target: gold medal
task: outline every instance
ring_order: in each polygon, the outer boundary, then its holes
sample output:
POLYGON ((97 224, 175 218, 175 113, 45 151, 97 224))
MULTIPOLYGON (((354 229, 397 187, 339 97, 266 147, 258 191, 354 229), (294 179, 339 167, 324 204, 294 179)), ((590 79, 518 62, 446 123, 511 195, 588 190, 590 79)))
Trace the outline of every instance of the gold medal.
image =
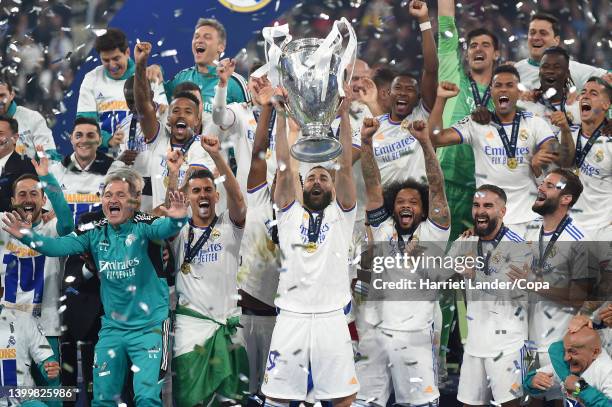
POLYGON ((181 266, 181 272, 186 275, 187 273, 188 275, 191 271, 191 267, 189 263, 183 263, 181 266))
POLYGON ((573 172, 574 172, 576 176, 580 176, 580 168, 578 167, 576 167, 573 172))
POLYGON ((275 251, 276 247, 276 246, 272 240, 270 239, 266 239, 266 243, 268 251, 273 252, 275 251))
POLYGON ((169 178, 167 175, 165 178, 164 176, 163 183, 164 187, 167 188, 169 184, 169 178))
POLYGON ((308 242, 306 245, 306 251, 309 253, 314 253, 317 249, 317 244, 314 242, 308 242))
POLYGON ((514 157, 507 159, 507 166, 511 169, 516 169, 518 165, 518 160, 514 157))

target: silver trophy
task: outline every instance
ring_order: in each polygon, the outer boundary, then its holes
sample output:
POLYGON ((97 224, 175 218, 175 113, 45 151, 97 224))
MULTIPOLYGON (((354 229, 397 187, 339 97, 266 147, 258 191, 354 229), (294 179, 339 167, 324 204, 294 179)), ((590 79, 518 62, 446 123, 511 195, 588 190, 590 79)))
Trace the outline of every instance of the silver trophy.
MULTIPOLYGON (((343 86, 345 71, 347 67, 351 68, 356 53, 356 36, 349 22, 344 18, 336 22, 326 39, 308 38, 291 41, 287 26, 275 27, 262 34, 271 48, 267 53, 268 63, 264 69, 273 85, 279 84, 286 89, 288 96, 286 103, 288 113, 300 125, 302 136, 291 148, 291 153, 297 160, 310 163, 317 163, 335 159, 342 151, 342 146, 331 130, 330 126, 336 115, 341 100, 344 95, 343 86), (344 25, 348 34, 348 44, 343 48, 343 37, 338 28, 344 25), (285 40, 279 48, 274 42, 274 37, 285 36, 285 40)), ((348 82, 351 78, 353 72, 349 72, 348 82)))

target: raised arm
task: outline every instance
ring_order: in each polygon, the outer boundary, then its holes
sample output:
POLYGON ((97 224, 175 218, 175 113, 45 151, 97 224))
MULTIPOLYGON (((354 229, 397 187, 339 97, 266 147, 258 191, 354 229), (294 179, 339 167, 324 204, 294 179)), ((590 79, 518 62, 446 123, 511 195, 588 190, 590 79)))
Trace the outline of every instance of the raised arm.
POLYGON ((551 114, 550 120, 552 124, 560 128, 560 140, 559 140, 561 147, 559 152, 559 156, 556 162, 560 167, 567 168, 572 167, 574 163, 575 149, 575 144, 573 140, 570 126, 567 120, 567 117, 563 111, 556 111, 551 114))
MULTIPOLYGON (((336 197, 339 204, 343 209, 350 209, 354 207, 356 203, 356 189, 353 177, 352 166, 352 131, 350 123, 349 109, 351 101, 351 97, 345 97, 341 104, 339 109, 340 119, 340 142, 342 146, 342 152, 338 159, 338 163, 340 167, 336 172, 335 181, 336 197)), ((347 85, 345 91, 347 95, 352 94, 347 85)))
MULTIPOLYGON (((164 204, 166 208, 170 207, 171 203, 170 201, 171 195, 183 186, 178 186, 180 169, 184 162, 184 156, 180 150, 171 150, 167 153, 166 158, 168 170, 168 184, 166 189, 166 193, 165 200, 164 204)), ((184 178, 186 180, 189 178, 187 173, 184 178)))
POLYGON ((234 71, 236 65, 235 60, 226 58, 219 62, 217 72, 219 79, 218 83, 215 89, 215 94, 213 102, 213 122, 223 130, 227 130, 235 124, 236 120, 235 114, 231 110, 227 108, 227 95, 228 81, 234 71))
POLYGON ((63 236, 71 233, 74 228, 74 220, 72 212, 68 204, 65 199, 63 192, 58 182, 54 176, 49 173, 49 159, 43 150, 43 146, 37 144, 36 148, 39 161, 32 159, 31 161, 39 178, 42 183, 45 194, 48 198, 55 213, 57 218, 56 231, 59 236, 63 236))
POLYGON ((156 219, 153 223, 149 224, 145 223, 141 224, 148 239, 157 241, 167 239, 175 236, 188 221, 188 214, 187 205, 185 201, 185 197, 182 192, 177 191, 170 194, 170 205, 167 207, 160 207, 165 217, 156 219))
POLYGON ((361 133, 361 162, 362 170, 366 191, 366 210, 370 211, 378 209, 382 207, 384 203, 380 172, 374 157, 372 142, 373 137, 380 125, 379 120, 372 118, 364 118, 361 133))
MULTIPOLYGON (((276 134, 276 144, 275 146, 278 168, 276 176, 276 186, 274 196, 274 201, 279 208, 282 209, 293 203, 296 198, 296 192, 293 180, 293 174, 290 168, 290 158, 289 147, 287 138, 286 117, 286 112, 283 103, 279 100, 274 100, 274 105, 278 116, 276 134)), ((281 88, 282 97, 286 100, 287 96, 287 92, 281 88)))
POLYGON ((83 253, 90 250, 89 239, 88 233, 78 235, 75 233, 60 237, 52 237, 44 236, 30 230, 24 234, 26 228, 16 212, 14 213, 7 213, 3 220, 4 224, 3 229, 26 245, 33 248, 38 252, 49 257, 59 257, 83 253))
POLYGON ((246 217, 246 205, 245 200, 240 190, 240 186, 227 162, 223 158, 220 149, 220 143, 217 137, 213 136, 201 136, 201 145, 213 160, 216 167, 219 172, 220 176, 224 178, 223 183, 227 193, 227 206, 230 218, 236 226, 243 227, 246 217))
POLYGON ((135 106, 140 118, 139 122, 146 141, 152 140, 156 135, 158 131, 158 123, 155 109, 151 101, 152 99, 150 85, 147 78, 146 71, 147 60, 151 51, 151 44, 147 42, 141 42, 135 45, 134 52, 135 66, 134 89, 135 106))
POLYGON ((427 109, 432 109, 436 98, 436 92, 438 73, 438 60, 435 40, 429 17, 427 5, 424 1, 416 0, 412 0, 409 5, 409 11, 412 16, 416 18, 421 27, 422 41, 422 48, 424 61, 422 77, 420 89, 423 103, 427 109))
POLYGON ((447 16, 454 17, 455 15, 455 7, 454 0, 438 0, 438 15, 441 16, 447 16))
POLYGON ((459 93, 459 89, 456 84, 448 82, 442 82, 438 85, 437 94, 434 106, 429 117, 429 126, 431 133, 431 140, 434 147, 446 146, 459 144, 462 142, 460 134, 452 128, 444 129, 443 127, 442 116, 447 99, 454 97, 459 93))
POLYGON ((274 93, 274 90, 269 83, 265 83, 260 79, 256 82, 265 85, 265 88, 259 89, 260 97, 260 101, 262 101, 262 110, 257 124, 253 146, 250 169, 247 180, 247 189, 251 189, 257 187, 267 181, 267 166, 265 157, 269 144, 269 135, 268 133, 273 111, 273 108, 271 99, 274 93))
POLYGON ((429 208, 428 217, 430 221, 443 228, 450 227, 450 212, 447 200, 445 194, 443 174, 430 139, 429 130, 426 122, 418 120, 411 123, 410 132, 419 142, 422 148, 425 159, 425 166, 426 174, 429 186, 429 208))

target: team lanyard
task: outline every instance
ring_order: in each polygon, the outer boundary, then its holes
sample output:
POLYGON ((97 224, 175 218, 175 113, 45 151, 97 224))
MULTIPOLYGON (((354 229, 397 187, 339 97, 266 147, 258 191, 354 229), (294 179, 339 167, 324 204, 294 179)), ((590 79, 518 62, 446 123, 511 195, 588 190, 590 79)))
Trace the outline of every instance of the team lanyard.
POLYGON ((468 80, 469 78, 472 93, 475 103, 477 107, 483 106, 486 107, 490 99, 491 95, 490 84, 488 85, 482 98, 481 99, 477 84, 470 74, 468 76, 468 80))
POLYGON ((137 128, 138 120, 135 114, 133 114, 131 119, 129 132, 128 139, 128 150, 135 150, 136 148, 136 144, 135 140, 136 138, 136 132, 137 128))
POLYGON ((308 243, 316 243, 318 240, 323 220, 324 212, 322 211, 316 219, 313 219, 313 214, 308 210, 307 210, 309 217, 308 238, 308 243))
POLYGON ((575 165, 579 168, 581 167, 587 155, 597 140, 597 139, 602 133, 602 129, 607 125, 607 120, 604 120, 597 128, 592 134, 583 148, 581 139, 583 134, 581 125, 576 141, 575 165))
MULTIPOLYGON (((573 124, 572 120, 568 117, 566 110, 566 97, 567 96, 563 95, 560 104, 560 109, 564 114, 565 115, 569 125, 573 124)), ((549 99, 547 99, 542 96, 540 96, 539 101, 541 103, 545 106, 550 110, 555 111, 560 110, 556 108, 549 99)))
POLYGON ((490 275, 489 270, 489 263, 492 253, 497 247, 508 230, 509 229, 502 224, 500 229, 494 238, 491 242, 493 246, 493 249, 487 252, 486 256, 484 255, 483 250, 482 240, 479 238, 477 245, 477 252, 479 257, 482 258, 484 257, 484 271, 485 275, 490 275))
POLYGON ((218 219, 216 214, 213 220, 206 230, 202 234, 193 247, 191 245, 194 239, 194 227, 190 224, 188 236, 188 241, 183 263, 190 263, 206 242, 209 238, 218 219))
MULTIPOLYGON (((268 126, 268 138, 270 144, 272 140, 272 135, 276 117, 276 113, 275 109, 272 109, 271 117, 268 126)), ((253 110, 253 115, 256 122, 257 123, 258 123, 260 116, 260 112, 254 109, 253 110)))
POLYGON ((540 229, 539 238, 538 269, 542 270, 545 260, 553 249, 555 243, 558 239, 565 228, 572 220, 568 215, 565 215, 553 233, 544 250, 543 243, 544 229, 542 224, 540 229))
MULTIPOLYGON (((405 245, 403 237, 401 233, 397 224, 395 224, 395 227, 398 241, 397 242, 398 251, 403 254, 405 250, 405 245)), ((408 238, 408 242, 411 242, 412 239, 414 234, 410 234, 410 237, 408 238)))
POLYGON ((500 120, 494 112, 493 119, 497 125, 497 131, 501 139, 508 158, 509 159, 515 158, 519 130, 520 124, 521 114, 517 111, 513 119, 512 126, 511 137, 509 141, 503 125, 500 120))

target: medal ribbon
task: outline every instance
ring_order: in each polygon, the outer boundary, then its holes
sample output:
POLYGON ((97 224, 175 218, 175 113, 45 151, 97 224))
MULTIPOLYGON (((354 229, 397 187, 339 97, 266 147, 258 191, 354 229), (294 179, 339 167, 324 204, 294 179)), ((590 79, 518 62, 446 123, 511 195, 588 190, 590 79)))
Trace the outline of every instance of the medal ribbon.
MULTIPOLYGON (((571 126, 573 123, 568 116, 566 110, 566 95, 563 95, 563 96, 560 103, 560 109, 565 115, 569 125, 571 126)), ((540 95, 539 102, 546 106, 549 110, 555 111, 559 110, 554 106, 550 100, 551 99, 547 99, 540 95)))
POLYGON ((470 74, 468 76, 468 80, 469 78, 472 93, 475 103, 477 107, 483 106, 486 107, 491 97, 490 84, 488 85, 482 98, 481 99, 477 84, 470 74))
MULTIPOLYGON (((405 249, 405 244, 400 230, 396 223, 395 226, 398 241, 397 242, 398 251, 402 254, 404 253, 405 249)), ((414 234, 410 234, 410 236, 408 240, 410 243, 412 239, 414 234)))
POLYGON ((589 138, 586 144, 583 149, 581 140, 582 136, 582 125, 579 131, 576 141, 575 163, 578 168, 581 167, 587 155, 596 141, 598 137, 602 134, 602 129, 606 126, 607 122, 605 119, 597 128, 589 138))
POLYGON ((490 258, 492 253, 497 247, 500 242, 508 230, 509 229, 502 224, 502 226, 492 241, 491 241, 493 245, 493 249, 487 252, 486 256, 484 256, 482 244, 482 240, 480 238, 477 243, 477 252, 479 257, 484 257, 484 271, 485 275, 490 275, 489 270, 489 266, 490 258))
POLYGON ((552 250, 555 243, 565 228, 572 220, 567 214, 557 226, 550 239, 545 249, 543 247, 543 238, 544 232, 543 225, 541 226, 539 236, 539 248, 538 269, 543 269, 544 262, 552 250))
POLYGON ((206 242, 209 238, 218 219, 219 218, 215 215, 214 219, 208 227, 202 234, 198 240, 193 247, 191 245, 194 239, 194 231, 192 226, 190 225, 189 229, 187 249, 185 254, 183 263, 190 263, 206 242))
POLYGON ((128 145, 127 143, 128 150, 135 150, 136 148, 136 144, 135 140, 138 121, 136 114, 133 114, 131 119, 129 132, 128 139, 128 145))
POLYGON ((507 155, 508 159, 515 158, 519 130, 520 124, 521 114, 517 111, 513 119, 512 126, 511 137, 509 141, 503 125, 502 125, 500 120, 494 112, 493 116, 493 120, 497 125, 497 131, 502 142, 507 155))
POLYGON ((317 218, 313 220, 313 214, 307 210, 309 216, 308 239, 308 243, 316 243, 318 240, 323 219, 324 212, 321 212, 317 218))

